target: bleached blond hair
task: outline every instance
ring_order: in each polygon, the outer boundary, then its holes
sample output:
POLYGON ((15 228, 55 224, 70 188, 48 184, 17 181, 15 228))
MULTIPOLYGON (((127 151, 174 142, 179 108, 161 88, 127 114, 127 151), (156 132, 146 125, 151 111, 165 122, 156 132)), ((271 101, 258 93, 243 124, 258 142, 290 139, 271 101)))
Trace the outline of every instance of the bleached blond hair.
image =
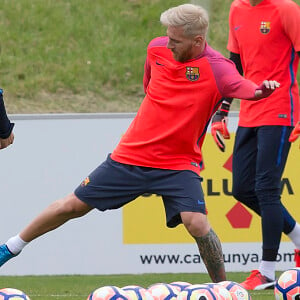
POLYGON ((209 19, 208 12, 202 7, 198 5, 190 4, 185 4, 170 8, 162 13, 160 17, 160 21, 165 27, 172 26, 182 26, 184 30, 184 35, 191 37, 199 35, 206 37, 208 29, 209 23, 209 19))

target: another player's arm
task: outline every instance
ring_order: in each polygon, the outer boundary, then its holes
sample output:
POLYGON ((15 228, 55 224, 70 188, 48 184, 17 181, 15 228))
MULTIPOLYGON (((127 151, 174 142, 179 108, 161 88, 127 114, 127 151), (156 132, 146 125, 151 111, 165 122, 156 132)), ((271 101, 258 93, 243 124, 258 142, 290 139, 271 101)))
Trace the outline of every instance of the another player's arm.
POLYGON ((0 149, 3 149, 7 147, 14 142, 14 135, 12 131, 13 131, 14 123, 11 123, 7 115, 4 103, 3 96, 3 91, 4 90, 0 89, 0 149))
MULTIPOLYGON (((228 115, 233 98, 223 98, 222 101, 221 105, 219 109, 212 118, 211 133, 218 148, 223 152, 225 151, 225 144, 224 139, 230 139, 230 134, 227 127, 228 119, 228 115)), ((238 71, 242 76, 243 74, 243 70, 241 62, 240 55, 236 53, 230 52, 230 60, 232 60, 235 64, 238 71)))

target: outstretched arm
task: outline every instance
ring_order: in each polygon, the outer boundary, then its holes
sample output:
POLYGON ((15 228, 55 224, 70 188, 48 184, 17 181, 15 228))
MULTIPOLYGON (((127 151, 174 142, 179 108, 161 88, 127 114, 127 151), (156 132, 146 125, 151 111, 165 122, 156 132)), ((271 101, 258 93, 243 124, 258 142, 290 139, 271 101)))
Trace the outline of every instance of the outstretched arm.
POLYGON ((236 98, 246 100, 255 101, 270 96, 276 89, 280 87, 280 83, 274 80, 265 80, 259 85, 257 85, 253 82, 249 80, 242 78, 242 80, 240 79, 236 81, 233 80, 232 83, 231 87, 227 90, 225 90, 223 95, 226 97, 236 98))
POLYGON ((213 70, 215 70, 216 77, 220 79, 218 82, 221 91, 224 97, 220 108, 213 117, 212 121, 211 132, 215 142, 221 151, 225 152, 225 144, 224 139, 229 139, 230 137, 227 127, 229 109, 233 98, 236 98, 250 100, 258 100, 267 97, 273 93, 280 85, 278 82, 266 80, 258 86, 253 82, 242 77, 243 71, 240 56, 239 54, 230 52, 230 59, 233 63, 225 65, 222 65, 224 68, 217 68, 221 66, 221 64, 213 70), (232 67, 234 62, 235 69, 232 67))
MULTIPOLYGON (((228 114, 232 100, 232 98, 223 98, 223 100, 220 108, 215 114, 212 119, 211 132, 215 142, 219 149, 223 152, 225 151, 225 144, 224 139, 230 139, 230 135, 227 127, 228 119, 228 114)), ((280 84, 276 81, 266 80, 254 90, 254 97, 249 96, 245 99, 252 100, 257 100, 268 97, 270 95, 274 92, 276 88, 280 87, 280 84)), ((246 85, 250 81, 245 81, 246 85)))

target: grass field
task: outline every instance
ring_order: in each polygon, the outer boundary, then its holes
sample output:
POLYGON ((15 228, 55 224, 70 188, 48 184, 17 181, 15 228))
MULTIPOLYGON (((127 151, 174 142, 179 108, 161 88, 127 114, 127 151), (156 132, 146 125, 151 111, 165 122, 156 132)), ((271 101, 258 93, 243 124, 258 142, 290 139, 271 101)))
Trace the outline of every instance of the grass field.
MULTIPOLYGON (((146 46, 151 39, 159 35, 165 35, 165 30, 159 22, 160 13, 166 9, 190 1, 170 0, 97 0, 58 0, 54 1, 26 0, 19 1, 13 0, 3 0, 0 12, 0 33, 1 37, 0 54, 0 86, 4 89, 7 109, 10 114, 23 113, 82 112, 133 112, 137 110, 143 97, 142 81, 143 67, 146 51, 146 46)), ((209 3, 210 9, 210 24, 208 40, 210 44, 224 55, 229 56, 226 48, 228 29, 227 19, 231 0, 195 0, 190 2, 201 4, 209 3)), ((295 1, 300 5, 300 0, 295 1)))
POLYGON ((7 108, 9 113, 64 112, 81 112, 136 111, 143 97, 142 81, 143 67, 147 44, 155 36, 165 34, 165 29, 160 25, 159 20, 160 13, 170 7, 184 2, 176 0, 135 0, 125 1, 121 0, 99 1, 88 0, 84 1, 78 0, 67 1, 63 0, 51 1, 28 0, 16 1, 3 0, 0 15, 0 26, 1 42, 0 63, 1 85, 6 93, 7 108))
MULTIPOLYGON (((81 276, 79 275, 57 276, 32 276, 12 277, 0 276, 0 287, 12 287, 20 289, 27 293, 31 300, 53 300, 57 299, 74 300, 85 300, 91 291, 102 286, 109 285, 115 285, 121 287, 134 284, 146 287, 154 283, 161 282, 170 283, 174 281, 185 281, 193 284, 200 283, 210 282, 209 277, 205 274, 186 274, 188 273, 176 274, 152 274, 130 275, 81 276)), ((251 291, 250 294, 253 300, 274 300, 273 290, 266 290, 262 291, 251 291)), ((247 274, 243 273, 228 273, 228 280, 239 282, 244 280, 247 274)))

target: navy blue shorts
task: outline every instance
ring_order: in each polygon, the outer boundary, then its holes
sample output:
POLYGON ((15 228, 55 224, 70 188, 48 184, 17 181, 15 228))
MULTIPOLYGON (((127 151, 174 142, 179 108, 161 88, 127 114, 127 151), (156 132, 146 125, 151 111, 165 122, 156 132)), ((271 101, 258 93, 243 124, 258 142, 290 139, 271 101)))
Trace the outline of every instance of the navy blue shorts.
POLYGON ((169 170, 129 165, 117 162, 112 160, 109 155, 106 160, 87 177, 75 191, 75 195, 82 201, 90 206, 102 211, 119 208, 140 196, 147 193, 160 195, 163 199, 168 227, 175 227, 182 222, 179 212, 199 212, 205 214, 206 212, 204 197, 201 185, 202 178, 194 172, 187 170, 169 170))

